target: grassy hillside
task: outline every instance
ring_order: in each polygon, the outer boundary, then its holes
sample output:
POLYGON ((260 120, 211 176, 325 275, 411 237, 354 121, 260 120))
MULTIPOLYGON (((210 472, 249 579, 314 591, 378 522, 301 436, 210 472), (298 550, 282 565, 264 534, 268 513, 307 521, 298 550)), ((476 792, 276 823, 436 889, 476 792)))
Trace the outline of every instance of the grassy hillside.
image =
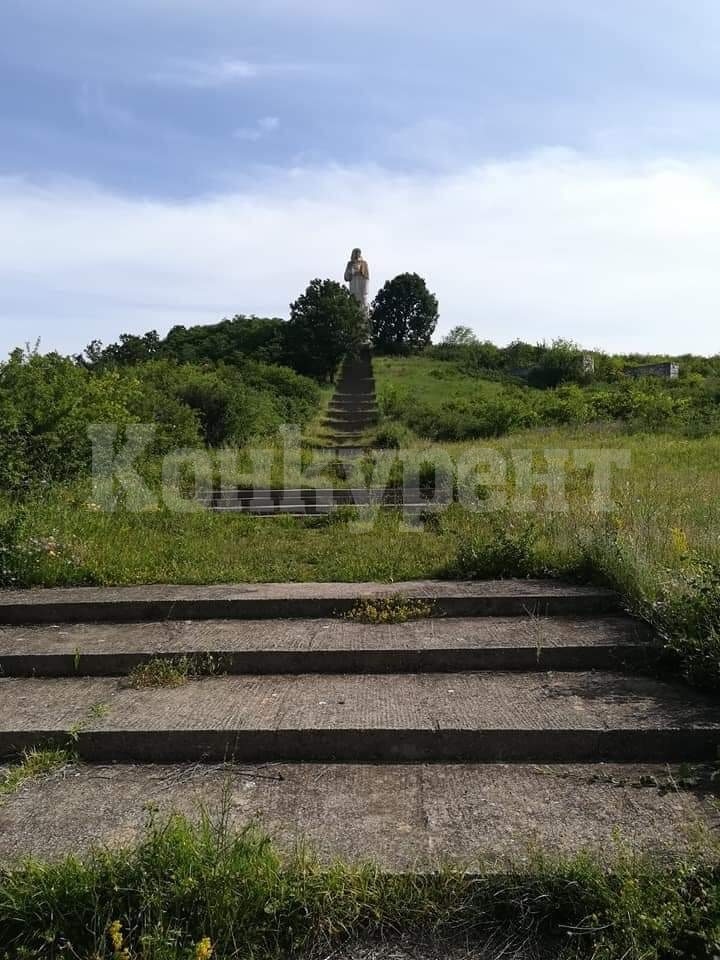
POLYGON ((688 366, 680 379, 672 381, 651 377, 636 380, 624 375, 616 358, 604 357, 595 376, 584 375, 572 367, 572 356, 561 355, 557 361, 549 350, 526 382, 513 375, 511 367, 484 368, 471 353, 432 348, 423 355, 397 358, 382 357, 375 360, 377 387, 384 420, 382 431, 394 425, 429 440, 454 441, 497 437, 535 427, 612 425, 624 432, 672 433, 688 437, 707 436, 720 434, 720 380, 711 366, 702 374, 688 366))

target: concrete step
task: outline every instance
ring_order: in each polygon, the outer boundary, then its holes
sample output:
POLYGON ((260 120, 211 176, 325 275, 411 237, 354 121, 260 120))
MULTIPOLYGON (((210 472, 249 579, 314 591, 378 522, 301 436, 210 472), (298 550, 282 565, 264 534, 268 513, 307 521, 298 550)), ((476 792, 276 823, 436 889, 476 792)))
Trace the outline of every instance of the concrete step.
POLYGON ((338 389, 333 395, 332 402, 349 402, 354 404, 369 403, 376 403, 376 395, 374 389, 370 388, 368 389, 360 389, 354 390, 338 389))
POLYGON ((345 444, 350 444, 359 440, 363 435, 363 431, 359 431, 351 433, 340 433, 334 432, 327 438, 331 446, 335 446, 345 444))
MULTIPOLYGON (((588 765, 341 765, 89 765, 79 764, 23 786, 17 793, 3 798, 0 837, 0 863, 34 856, 44 861, 80 853, 99 843, 132 844, 140 840, 148 820, 148 808, 157 809, 161 820, 177 811, 196 818, 202 810, 223 815, 236 830, 256 820, 290 853, 303 840, 327 863, 339 858, 355 863, 371 859, 387 871, 425 870, 450 862, 464 869, 502 870, 533 855, 533 851, 570 856, 587 849, 603 858, 612 858, 621 841, 627 850, 668 858, 695 850, 698 836, 718 828, 718 810, 707 793, 662 788, 681 779, 677 769, 660 764, 588 765)), ((393 954, 396 960, 418 955, 393 954)))
POLYGON ((208 678, 174 688, 132 689, 125 680, 98 678, 54 679, 0 679, 0 756, 13 756, 38 744, 72 741, 82 759, 105 762, 213 762, 233 759, 238 762, 599 762, 694 762, 715 760, 720 744, 720 713, 716 700, 678 684, 614 673, 489 673, 348 676, 316 675, 208 678))
POLYGON ((335 416, 326 418, 322 421, 324 427, 334 431, 354 431, 361 432, 377 424, 378 416, 370 416, 359 417, 354 415, 343 418, 335 416))
POLYGON ((352 444, 333 444, 328 440, 323 442, 312 442, 308 444, 308 448, 314 450, 323 452, 329 455, 334 455, 339 459, 343 458, 348 459, 356 459, 365 457, 368 452, 368 446, 360 445, 356 443, 352 444))
POLYGON ((354 608, 359 600, 397 596, 431 602, 435 616, 473 617, 480 616, 584 616, 619 612, 619 600, 615 593, 598 587, 571 585, 553 581, 507 580, 471 582, 443 581, 413 581, 390 584, 370 583, 290 583, 193 586, 155 585, 128 587, 83 587, 0 591, 0 624, 9 624, 208 619, 262 619, 283 617, 302 618, 331 617, 354 608))
MULTIPOLYGON (((323 504, 329 503, 344 504, 362 504, 380 502, 403 503, 404 489, 395 487, 347 488, 238 488, 228 487, 217 489, 198 498, 199 502, 208 504, 212 502, 221 503, 228 502, 246 504, 266 505, 274 503, 323 504)), ((408 491, 411 497, 417 496, 412 491, 408 491)))
POLYGON ((650 658, 652 634, 645 624, 623 617, 592 618, 534 618, 426 619, 397 624, 372 625, 336 619, 253 621, 229 620, 7 627, 0 628, 0 677, 121 676, 154 657, 212 657, 226 674, 381 673, 457 672, 491 670, 566 670, 610 668, 650 658))
POLYGON ((332 400, 328 406, 328 411, 344 415, 347 414, 362 414, 368 412, 377 412, 377 403, 373 400, 365 400, 361 402, 357 400, 348 399, 346 400, 332 400))
MULTIPOLYGON (((310 516, 326 516, 336 512, 343 504, 308 504, 299 502, 276 505, 266 505, 234 503, 220 503, 207 506, 214 512, 244 513, 253 516, 264 517, 289 516, 297 517, 310 516)), ((375 507, 384 511, 394 509, 412 513, 420 513, 429 509, 427 502, 401 504, 379 503, 375 507)))

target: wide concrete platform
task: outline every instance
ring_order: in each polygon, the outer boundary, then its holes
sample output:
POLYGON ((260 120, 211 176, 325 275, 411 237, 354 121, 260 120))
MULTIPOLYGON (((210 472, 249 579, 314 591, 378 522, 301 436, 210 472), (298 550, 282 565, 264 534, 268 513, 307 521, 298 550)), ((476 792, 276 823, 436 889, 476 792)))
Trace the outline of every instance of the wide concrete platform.
POLYGON ((371 583, 281 583, 195 586, 159 585, 128 587, 88 587, 0 591, 0 624, 61 623, 91 621, 134 621, 241 618, 248 619, 288 617, 299 618, 329 617, 351 610, 360 599, 399 596, 432 601, 435 614, 456 617, 537 615, 542 616, 618 613, 619 601, 614 592, 591 586, 581 586, 551 581, 507 580, 474 582, 424 581, 391 584, 371 583))
POLYGON ((213 655, 226 674, 443 672, 489 670, 597 669, 645 659, 651 655, 651 632, 645 624, 625 617, 577 618, 435 618, 390 625, 371 625, 339 619, 169 621, 145 623, 101 623, 36 626, 0 626, 0 677, 120 676, 154 657, 213 655))
POLYGON ((394 762, 507 761, 559 762, 626 761, 694 761, 716 759, 720 742, 720 713, 715 700, 680 685, 615 673, 493 673, 322 676, 318 675, 243 677, 229 676, 190 682, 179 688, 131 689, 123 679, 0 679, 0 756, 14 755, 28 747, 48 742, 66 742, 70 731, 81 757, 97 761, 276 761, 394 762))
POLYGON ((673 856, 696 844, 706 848, 720 826, 718 808, 703 791, 692 793, 666 789, 678 772, 661 765, 576 765, 556 766, 500 765, 371 766, 357 765, 271 765, 264 767, 83 765, 64 769, 43 780, 27 783, 15 794, 0 801, 0 862, 31 854, 44 858, 79 852, 93 844, 121 845, 137 841, 152 809, 164 816, 174 811, 196 816, 202 806, 212 813, 225 804, 231 825, 241 827, 253 819, 265 826, 286 850, 302 838, 326 860, 339 857, 355 862, 371 857, 386 869, 422 868, 449 861, 469 868, 524 860, 532 848, 566 854, 588 849, 604 857, 612 855, 620 838, 633 850, 673 856))

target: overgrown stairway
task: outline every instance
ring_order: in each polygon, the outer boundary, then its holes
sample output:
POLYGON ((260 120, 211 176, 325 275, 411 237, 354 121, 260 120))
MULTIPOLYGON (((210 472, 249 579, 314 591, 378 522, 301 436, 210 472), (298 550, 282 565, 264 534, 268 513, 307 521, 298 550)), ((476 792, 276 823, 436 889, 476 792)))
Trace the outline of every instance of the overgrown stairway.
POLYGON ((348 357, 343 366, 336 390, 330 403, 324 425, 328 432, 328 445, 335 448, 342 454, 345 446, 355 450, 364 433, 378 422, 378 413, 375 391, 375 384, 369 347, 363 347, 357 356, 348 357))
MULTIPOLYGON (((100 764, 173 764, 169 797, 183 804, 183 765, 232 762, 243 765, 272 764, 257 779, 282 770, 279 782, 324 780, 326 791, 306 832, 317 834, 329 808, 356 823, 400 802, 385 791, 411 776, 411 769, 435 782, 441 773, 422 773, 437 763, 453 789, 460 823, 447 820, 435 849, 449 851, 458 830, 479 849, 500 840, 468 807, 482 809, 491 785, 506 782, 508 819, 524 835, 516 804, 533 804, 533 791, 550 789, 533 765, 548 765, 551 777, 582 776, 587 834, 601 840, 613 826, 597 811, 608 764, 630 765, 633 778, 646 776, 646 764, 713 761, 720 743, 718 702, 681 684, 643 675, 653 644, 646 626, 623 615, 613 594, 596 588, 512 581, 501 583, 285 584, 226 587, 152 587, 4 592, 0 599, 0 755, 8 759, 48 742, 69 746, 91 765, 80 769, 89 808, 100 785, 90 772, 100 764), (128 677, 131 669, 158 658, 171 660, 198 679, 139 689, 128 677), (399 616, 413 612, 423 617, 391 625, 359 622, 383 596, 399 616), (357 784, 352 800, 346 798, 348 778, 357 784)), ((611 803, 631 803, 650 847, 655 833, 689 816, 687 802, 653 797, 646 811, 641 793, 618 789, 611 803)), ((26 828, 29 795, 0 807, 1 856, 35 842, 26 828)), ((299 827, 281 789, 263 795, 260 814, 291 832, 299 827)), ((55 783, 30 793, 57 830, 63 785, 55 783), (53 790, 53 809, 49 811, 43 789, 53 790)), ((155 789, 152 776, 133 767, 135 811, 155 789)), ((551 816, 576 816, 571 784, 564 784, 551 816)), ((126 800, 105 797, 105 817, 129 816, 126 800)), ((427 852, 418 839, 408 835, 401 859, 427 852)), ((383 842, 361 853, 389 860, 383 842)))
MULTIPOLYGON (((199 498, 201 503, 210 509, 221 512, 241 512, 260 517, 322 515, 328 514, 340 506, 362 506, 370 504, 382 507, 403 505, 403 491, 396 489, 331 488, 318 486, 261 488, 221 487, 208 491, 199 498)), ((343 364, 334 394, 323 422, 325 436, 320 449, 333 454, 336 469, 341 473, 352 470, 351 462, 364 454, 363 438, 367 431, 377 423, 378 415, 370 347, 362 347, 357 355, 350 355, 343 364)), ((418 495, 413 503, 404 504, 406 509, 417 512, 427 507, 418 495)))

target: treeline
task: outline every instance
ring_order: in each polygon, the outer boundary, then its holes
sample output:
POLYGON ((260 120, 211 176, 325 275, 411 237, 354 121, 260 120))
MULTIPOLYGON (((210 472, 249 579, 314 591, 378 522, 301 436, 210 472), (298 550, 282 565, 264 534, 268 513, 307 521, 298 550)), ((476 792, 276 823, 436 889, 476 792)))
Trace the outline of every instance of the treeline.
POLYGON ((100 341, 94 340, 77 359, 80 364, 96 370, 104 370, 162 359, 183 363, 210 363, 241 364, 249 358, 267 364, 284 366, 321 381, 332 380, 344 356, 362 341, 371 340, 377 352, 391 354, 408 353, 426 348, 430 343, 438 318, 438 302, 419 275, 406 273, 389 280, 378 293, 367 318, 346 288, 332 280, 313 280, 302 295, 290 306, 289 320, 238 315, 215 324, 189 327, 176 326, 162 339, 154 329, 142 335, 122 334, 118 342, 105 346, 100 341))
POLYGON ((88 365, 56 354, 42 355, 17 349, 6 363, 0 364, 0 487, 6 491, 20 491, 44 482, 67 481, 90 471, 92 448, 87 428, 92 424, 111 424, 117 427, 119 440, 128 424, 145 423, 154 425, 154 438, 146 454, 153 457, 182 447, 243 445, 253 438, 273 436, 282 424, 293 423, 302 426, 313 416, 319 404, 320 390, 315 382, 288 369, 243 358, 234 362, 188 363, 161 356, 88 365))
POLYGON ((480 342, 468 327, 455 327, 441 343, 428 348, 426 355, 454 363, 464 372, 475 376, 506 377, 518 379, 520 374, 532 386, 540 388, 554 387, 564 383, 590 384, 594 382, 606 383, 619 382, 625 378, 627 369, 631 367, 669 362, 679 362, 681 378, 704 377, 720 377, 720 355, 705 357, 686 354, 681 356, 632 354, 624 355, 612 355, 599 351, 584 350, 574 342, 560 339, 547 343, 530 344, 517 340, 502 348, 488 341, 480 342), (585 368, 584 361, 585 357, 592 358, 592 371, 585 368))

